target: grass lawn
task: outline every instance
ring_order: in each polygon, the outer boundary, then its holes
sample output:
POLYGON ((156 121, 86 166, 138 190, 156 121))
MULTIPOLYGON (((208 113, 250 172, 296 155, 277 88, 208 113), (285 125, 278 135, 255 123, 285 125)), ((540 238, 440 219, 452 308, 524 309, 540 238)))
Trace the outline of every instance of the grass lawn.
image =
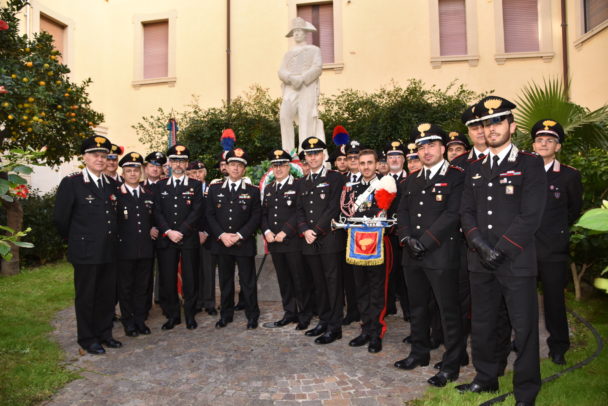
POLYGON ((29 270, 24 270, 21 274, 10 277, 0 277, 0 406, 20 406, 36 404, 48 398, 69 381, 76 379, 78 375, 64 367, 64 354, 58 344, 49 338, 49 334, 52 330, 50 323, 56 312, 73 304, 73 272, 71 266, 66 261, 29 270))
MULTIPOLYGON (((608 351, 605 347, 600 356, 587 365, 566 374, 551 382, 543 384, 536 403, 539 406, 603 406, 608 405, 608 351)), ((541 360, 541 374, 543 378, 550 376, 585 359, 595 352, 596 348, 595 338, 587 328, 569 315, 570 328, 573 335, 572 339, 571 348, 566 354, 567 365, 563 367, 554 364, 548 360, 541 360)), ((461 406, 478 405, 498 395, 486 394, 482 395, 470 394, 461 395, 453 388, 457 383, 452 383, 441 389, 435 388, 429 388, 423 398, 409 402, 407 406, 461 406)), ((608 343, 608 297, 598 292, 595 297, 579 302, 574 301, 570 296, 566 305, 587 320, 595 327, 602 337, 606 347, 608 343)), ((499 380, 500 394, 512 391, 512 371, 499 380)), ((503 404, 508 405, 516 404, 514 398, 510 395, 503 404)), ((547 353, 540 356, 546 357, 547 353)))

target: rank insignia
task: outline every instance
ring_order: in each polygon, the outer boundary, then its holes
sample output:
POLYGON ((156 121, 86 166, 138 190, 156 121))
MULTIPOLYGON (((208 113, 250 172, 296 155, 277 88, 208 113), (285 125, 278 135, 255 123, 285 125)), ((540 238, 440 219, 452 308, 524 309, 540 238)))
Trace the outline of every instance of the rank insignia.
POLYGON ((474 179, 480 179, 481 177, 482 176, 478 173, 477 173, 471 178, 474 179))
POLYGON ((217 208, 221 208, 221 204, 219 202, 217 205, 217 208))
POLYGON ((506 177, 505 178, 501 178, 499 181, 500 184, 506 184, 508 181, 506 177))
POLYGON ((443 201, 443 195, 441 194, 437 194, 436 197, 436 201, 440 202, 443 201))
POLYGON ((95 199, 96 198, 91 195, 89 195, 84 199, 86 200, 90 203, 92 203, 93 199, 94 201, 95 199))
POLYGON ((554 192, 554 195, 556 199, 559 199, 560 196, 560 192, 554 192))
POLYGON ((287 206, 291 206, 292 202, 291 200, 287 200, 286 202, 287 206))
POLYGON ((325 199, 325 194, 323 193, 321 193, 320 196, 321 199, 325 199))
POLYGON ((512 185, 507 185, 505 188, 505 193, 508 195, 513 195, 514 193, 514 186, 512 185))

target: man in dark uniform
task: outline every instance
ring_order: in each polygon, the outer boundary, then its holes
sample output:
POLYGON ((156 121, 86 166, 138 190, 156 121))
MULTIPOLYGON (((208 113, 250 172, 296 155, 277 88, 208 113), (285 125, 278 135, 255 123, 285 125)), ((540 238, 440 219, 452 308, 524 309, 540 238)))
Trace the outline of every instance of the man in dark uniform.
POLYGON ((282 150, 274 150, 269 155, 275 180, 266 186, 262 203, 262 211, 261 228, 268 245, 276 272, 284 311, 283 317, 279 320, 271 323, 270 327, 282 327, 293 322, 297 322, 296 330, 303 330, 308 328, 312 314, 311 292, 302 254, 302 238, 298 235, 296 209, 297 180, 290 173, 290 154, 282 150))
POLYGON ((511 110, 516 106, 508 100, 495 96, 483 98, 476 106, 475 111, 481 118, 490 152, 485 158, 471 163, 467 169, 461 208, 462 229, 469 243, 469 264, 472 306, 472 357, 477 374, 472 383, 455 387, 462 392, 492 392, 498 390, 499 361, 496 356, 496 332, 498 325, 501 302, 504 298, 515 337, 517 356, 514 366, 513 386, 517 405, 532 405, 541 386, 539 358, 538 311, 536 288, 537 263, 534 236, 540 224, 546 200, 547 182, 542 160, 537 154, 523 152, 511 143, 511 137, 516 128, 511 110))
POLYGON ((216 328, 223 328, 233 321, 234 309, 234 269, 236 264, 238 268, 240 284, 245 306, 245 314, 247 318, 247 329, 257 329, 260 312, 258 305, 255 266, 255 259, 256 249, 255 232, 259 225, 261 210, 259 189, 245 182, 243 177, 248 160, 248 156, 242 148, 237 148, 229 151, 226 155, 228 178, 221 183, 215 183, 210 186, 205 204, 206 210, 206 223, 209 233, 217 242, 213 248, 218 255, 221 298, 220 319, 216 324, 216 328))
MULTIPOLYGON (((368 352, 373 353, 379 353, 382 349, 383 321, 386 302, 385 294, 387 279, 385 262, 369 264, 369 261, 357 260, 358 264, 353 264, 352 269, 358 295, 357 300, 358 307, 362 322, 360 335, 350 341, 349 345, 353 347, 363 346, 368 343, 368 352)), ((351 185, 347 184, 343 189, 341 202, 352 202, 341 208, 349 218, 356 217, 377 217, 382 211, 375 198, 375 194, 381 183, 376 174, 377 166, 377 154, 374 150, 362 149, 359 155, 359 166, 362 176, 361 181, 351 185)), ((393 190, 397 190, 393 178, 388 178, 388 182, 393 182, 393 190)), ((376 242, 381 245, 381 240, 376 242)))
POLYGON ((335 170, 342 174, 346 174, 348 171, 348 165, 346 153, 346 145, 339 145, 334 153, 330 156, 329 161, 331 163, 335 170))
POLYGON ((407 146, 408 153, 406 155, 407 170, 408 174, 410 174, 419 170, 422 168, 422 164, 419 158, 416 145, 415 143, 409 143, 407 146))
MULTIPOLYGON (((346 315, 343 320, 342 324, 347 325, 360 320, 360 315, 357 304, 357 294, 352 265, 348 264, 344 258, 342 259, 343 273, 343 279, 344 291, 346 302, 346 315)), ((348 167, 348 171, 344 174, 347 184, 356 185, 361 179, 361 173, 359 169, 359 153, 361 150, 361 144, 355 140, 350 140, 346 147, 346 155, 348 167)))
MULTIPOLYGON (((140 183, 150 193, 155 194, 158 181, 163 177, 163 165, 166 164, 166 156, 161 152, 156 151, 150 153, 145 157, 144 170, 145 179, 140 183)), ((146 314, 148 314, 151 308, 154 296, 157 303, 159 302, 158 269, 158 263, 156 257, 156 248, 155 250, 154 259, 151 266, 151 273, 152 275, 149 280, 149 284, 147 292, 146 307, 146 314)))
POLYGON ((345 182, 344 176, 334 171, 328 170, 323 166, 325 143, 316 137, 309 137, 301 143, 311 170, 309 175, 298 183, 297 208, 298 229, 305 239, 302 251, 306 262, 313 276, 316 303, 319 314, 319 324, 313 329, 306 331, 307 336, 320 336, 315 339, 315 343, 328 344, 342 337, 342 321, 344 301, 343 274, 343 267, 345 247, 345 233, 341 230, 331 230, 331 219, 338 220, 340 212, 340 195, 345 182))
POLYGON ((154 241, 158 236, 158 229, 153 226, 153 215, 154 193, 146 187, 140 186, 139 182, 142 172, 143 159, 141 155, 135 152, 129 152, 120 160, 119 165, 122 169, 124 182, 119 188, 117 194, 118 228, 118 285, 119 301, 121 312, 121 320, 127 336, 135 337, 141 334, 150 334, 150 330, 145 323, 148 307, 147 299, 152 270, 154 254, 154 241))
POLYGON ((464 344, 460 315, 458 291, 458 254, 463 243, 459 227, 459 212, 463 183, 464 171, 460 168, 452 166, 444 159, 446 134, 439 126, 422 122, 414 131, 412 137, 418 148, 418 153, 423 164, 422 170, 410 174, 401 187, 401 196, 398 212, 398 232, 400 240, 405 246, 403 261, 410 300, 412 349, 408 357, 395 363, 396 367, 408 370, 428 364, 431 347, 429 330, 432 316, 429 311, 429 300, 434 292, 441 320, 446 351, 443 357, 441 370, 427 381, 433 386, 442 387, 459 377, 461 351, 464 344))
POLYGON ((452 165, 459 166, 465 170, 469 163, 484 157, 489 153, 489 149, 486 143, 485 134, 483 130, 483 126, 479 117, 475 113, 476 105, 471 105, 461 114, 461 121, 467 128, 467 133, 473 145, 473 146, 468 153, 464 153, 459 156, 455 157, 450 161, 452 165))
POLYGON ((106 167, 103 174, 112 179, 119 184, 123 183, 123 178, 119 175, 117 171, 118 167, 118 159, 120 155, 122 155, 123 151, 122 147, 115 144, 112 144, 110 151, 107 157, 106 167))
POLYGON ((158 239, 157 248, 159 266, 160 286, 160 304, 168 321, 162 325, 162 330, 169 330, 181 323, 181 315, 177 284, 178 267, 181 258, 181 271, 184 315, 187 329, 192 330, 196 329, 195 310, 196 301, 199 239, 198 233, 200 217, 202 213, 203 200, 200 182, 185 176, 190 154, 188 148, 183 145, 177 144, 168 149, 167 155, 172 173, 170 177, 157 183, 154 207, 155 222, 161 234, 158 239))
POLYGON ((69 175, 62 180, 57 191, 54 212, 54 220, 60 235, 68 241, 67 259, 74 266, 75 303, 78 343, 82 349, 91 354, 105 354, 103 346, 117 349, 123 345, 112 337, 112 330, 116 290, 116 269, 115 265, 116 245, 116 183, 103 174, 111 144, 109 140, 102 136, 93 136, 84 140, 81 149, 85 166, 82 172, 69 175))
POLYGON ((543 291, 545 325, 549 333, 547 341, 549 348, 549 356, 554 363, 561 365, 566 363, 564 355, 570 345, 564 295, 564 289, 568 282, 569 242, 569 229, 580 215, 583 190, 579 171, 556 160, 556 153, 560 151, 565 135, 563 128, 558 122, 550 119, 541 119, 532 127, 533 149, 543 158, 548 184, 547 200, 541 224, 536 234, 536 244, 539 279, 542 283, 543 291))
MULTIPOLYGON (((397 314, 396 299, 398 299, 403 313, 403 317, 405 321, 409 321, 409 302, 402 263, 402 250, 396 230, 398 227, 394 226, 386 231, 391 243, 392 261, 393 266, 389 278, 387 305, 387 314, 397 314)), ((398 186, 405 181, 408 173, 404 170, 405 160, 405 148, 401 141, 395 140, 386 144, 385 151, 389 168, 389 175, 393 177, 398 186)), ((388 213, 389 218, 393 217, 396 213, 400 197, 399 192, 388 213)))
POLYGON ((448 135, 448 140, 446 144, 446 157, 447 161, 451 163, 455 158, 464 154, 470 150, 470 145, 466 136, 455 131, 451 131, 448 135))

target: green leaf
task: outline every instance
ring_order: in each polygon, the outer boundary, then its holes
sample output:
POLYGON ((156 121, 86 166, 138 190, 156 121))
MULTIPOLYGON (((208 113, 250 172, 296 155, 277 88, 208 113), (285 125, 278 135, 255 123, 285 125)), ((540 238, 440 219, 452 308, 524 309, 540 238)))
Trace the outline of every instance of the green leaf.
POLYGON ((33 248, 34 246, 34 244, 30 242, 16 241, 15 241, 12 243, 19 247, 24 248, 33 248))
POLYGON ((14 172, 18 173, 29 174, 33 172, 32 168, 24 165, 17 165, 13 170, 14 172))
POLYGON ((25 179, 18 175, 14 174, 9 174, 8 177, 9 182, 11 182, 18 185, 25 184, 27 183, 25 179))
POLYGON ((12 202, 15 200, 10 196, 5 194, 1 194, 0 197, 2 199, 8 202, 12 202))
POLYGON ((6 231, 12 235, 14 232, 15 231, 11 228, 7 226, 0 225, 0 230, 2 230, 6 231))
POLYGON ((595 208, 588 211, 580 218, 576 225, 587 229, 592 230, 604 232, 608 232, 608 210, 599 208, 595 208))
POLYGON ((0 241, 0 256, 4 257, 3 258, 8 260, 7 255, 10 254, 11 248, 8 244, 3 241, 0 241))

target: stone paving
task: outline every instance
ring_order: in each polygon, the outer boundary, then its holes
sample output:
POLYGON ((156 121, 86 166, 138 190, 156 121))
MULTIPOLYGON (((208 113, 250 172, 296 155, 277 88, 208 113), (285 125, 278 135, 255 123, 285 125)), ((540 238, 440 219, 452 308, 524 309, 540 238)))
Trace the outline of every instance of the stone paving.
MULTIPOLYGON (((363 405, 401 405, 422 395, 429 385, 425 381, 436 372, 431 366, 441 358, 443 347, 432 352, 430 365, 410 371, 397 370, 392 363, 408 355, 409 346, 401 341, 409 332, 409 325, 399 316, 390 316, 382 353, 369 354, 366 347, 350 348, 347 342, 359 334, 359 326, 354 324, 343 328, 343 339, 325 346, 315 345, 312 339, 295 330, 294 324, 278 329, 262 328, 264 322, 277 320, 283 315, 279 302, 261 302, 260 328, 247 332, 244 312, 236 312, 234 322, 223 329, 214 329, 217 318, 201 313, 197 315, 198 330, 188 331, 183 323, 170 331, 160 331, 164 319, 155 305, 148 324, 152 330, 152 335, 133 338, 125 337, 123 329, 116 324, 113 337, 123 342, 124 347, 117 350, 109 349, 106 356, 78 355, 73 307, 63 310, 57 316, 53 335, 67 353, 70 367, 78 370, 82 378, 67 385, 46 404, 54 406, 75 405, 175 406, 188 405, 317 405, 330 406, 363 405)), ((459 382, 469 382, 475 374, 471 365, 462 369, 459 382)), ((546 348, 541 348, 541 354, 546 354, 546 348)))

